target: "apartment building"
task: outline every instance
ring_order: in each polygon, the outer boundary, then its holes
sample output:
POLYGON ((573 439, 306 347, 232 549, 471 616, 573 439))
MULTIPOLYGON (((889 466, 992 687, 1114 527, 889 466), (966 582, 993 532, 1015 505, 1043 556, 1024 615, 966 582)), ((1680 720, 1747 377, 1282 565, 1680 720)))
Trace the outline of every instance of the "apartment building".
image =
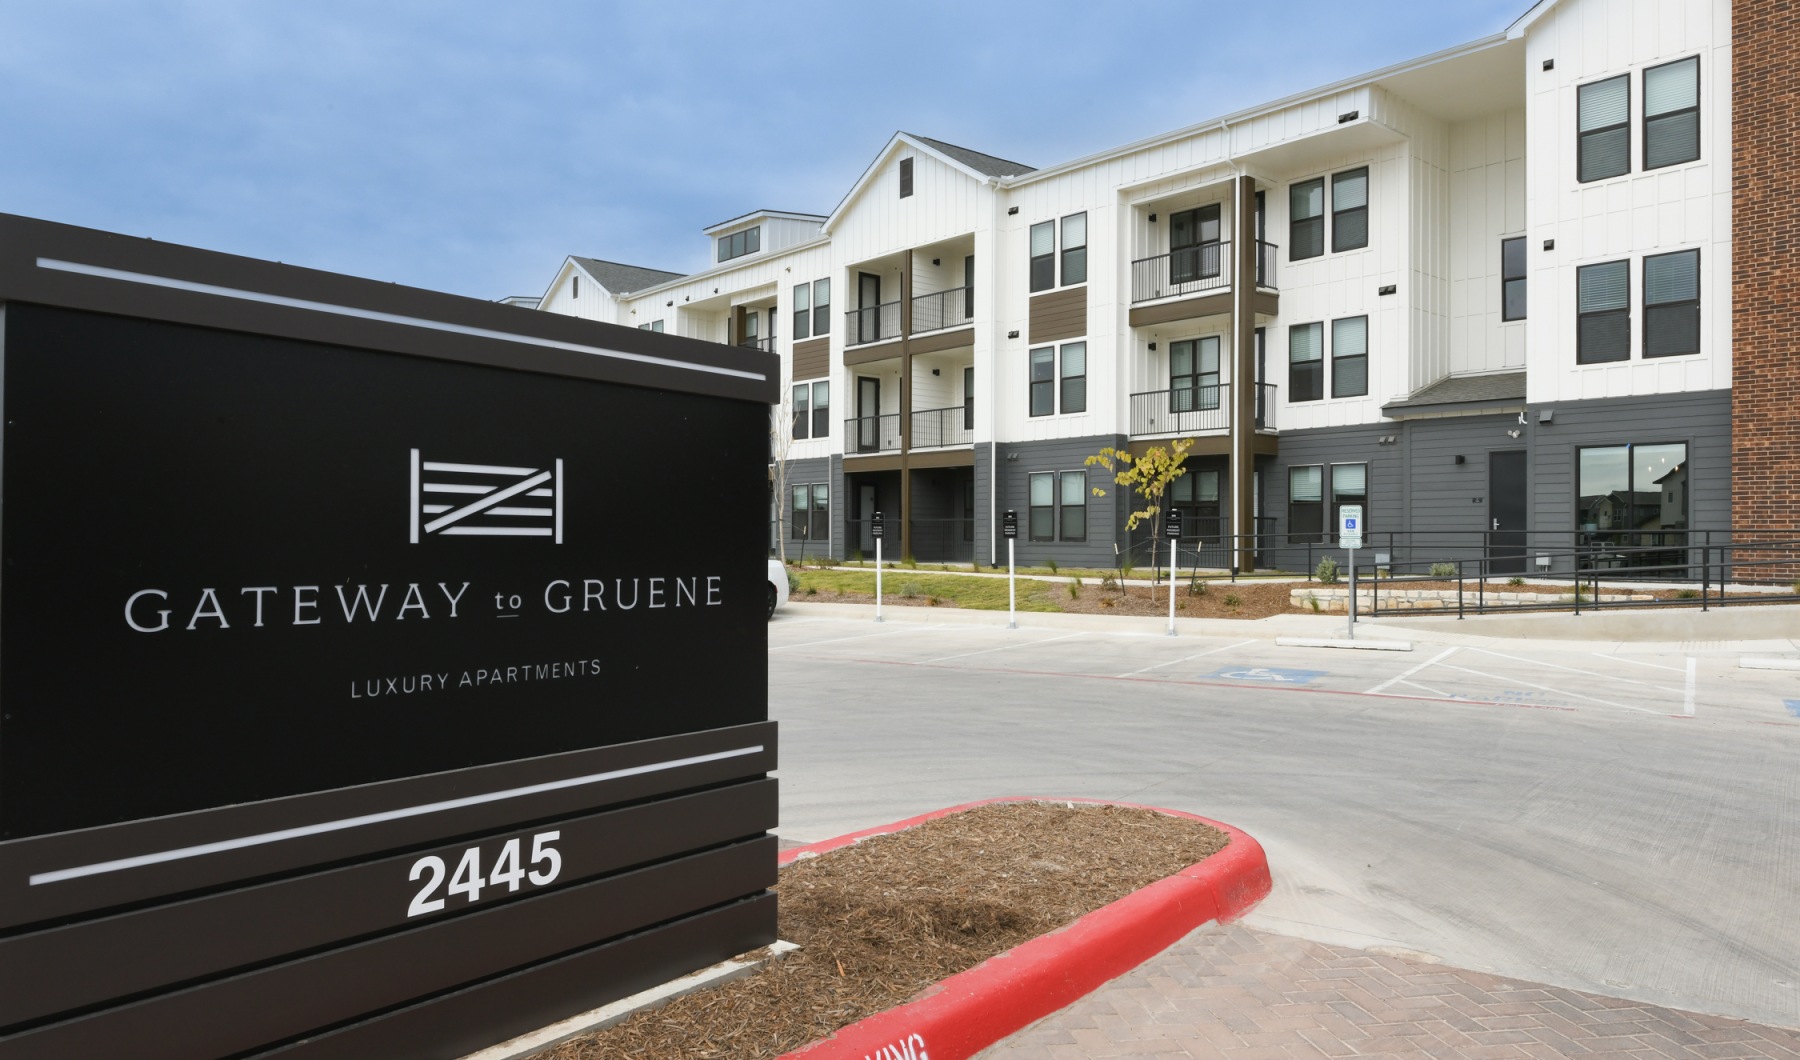
POLYGON ((1131 499, 1085 458, 1106 446, 1135 452, 1191 438, 1187 470, 1168 499, 1216 566, 1295 568, 1334 536, 1340 507, 1362 505, 1367 533, 1477 540, 1497 573, 1605 562, 1608 546, 1683 545, 1698 528, 1794 526, 1795 374, 1784 362, 1793 269, 1776 269, 1755 288, 1755 362, 1734 361, 1734 230, 1761 238, 1761 255, 1792 258, 1768 218, 1791 219, 1794 15, 1774 1, 1724 0, 1542 0, 1501 34, 1073 161, 1037 168, 910 133, 895 134, 829 215, 758 210, 705 229, 716 264, 686 277, 569 257, 542 299, 542 309, 779 352, 788 396, 776 415, 773 530, 791 556, 872 554, 871 515, 884 512, 888 548, 924 561, 1005 562, 1000 513, 1018 512, 1020 561, 1104 566, 1149 531, 1124 532, 1131 499), (1733 79, 1734 37, 1764 74, 1733 79), (1734 460, 1756 486, 1733 510, 1734 460), (1768 186, 1746 214, 1746 183, 1768 186))

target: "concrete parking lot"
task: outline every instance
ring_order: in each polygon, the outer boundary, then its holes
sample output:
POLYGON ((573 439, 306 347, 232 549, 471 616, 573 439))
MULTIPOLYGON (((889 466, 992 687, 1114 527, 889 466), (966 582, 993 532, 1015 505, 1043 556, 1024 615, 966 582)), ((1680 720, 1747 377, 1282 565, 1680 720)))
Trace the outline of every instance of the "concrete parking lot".
POLYGON ((1563 626, 1549 640, 1481 636, 1481 626, 1360 632, 1412 641, 1411 652, 1284 647, 1276 635, 1339 631, 1342 620, 1188 624, 1173 638, 1155 621, 1021 615, 1021 629, 1004 629, 1004 618, 911 611, 876 625, 868 609, 797 605, 770 623, 770 712, 782 723, 783 838, 814 840, 968 800, 1008 794, 1128 800, 1200 813, 1244 827, 1266 845, 1277 889, 1246 923, 1253 928, 1586 991, 1786 1026, 1800 1026, 1800 767, 1800 673, 1742 667, 1744 657, 1800 657, 1784 625, 1739 619, 1709 627, 1700 616, 1671 626, 1683 635, 1653 643, 1571 639, 1563 626))

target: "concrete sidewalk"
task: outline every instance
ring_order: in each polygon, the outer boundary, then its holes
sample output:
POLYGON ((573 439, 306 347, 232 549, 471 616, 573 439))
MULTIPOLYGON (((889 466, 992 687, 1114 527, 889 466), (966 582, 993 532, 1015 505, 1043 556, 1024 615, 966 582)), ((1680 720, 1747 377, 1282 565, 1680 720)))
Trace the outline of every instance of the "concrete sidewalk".
POLYGON ((1800 1032, 1444 967, 1428 962, 1254 931, 1242 926, 1209 924, 1128 974, 978 1055, 989 1060, 1082 1060, 1106 1057, 1227 1057, 1236 1060, 1291 1060, 1332 1057, 1504 1057, 1775 1058, 1800 1060, 1800 1032))

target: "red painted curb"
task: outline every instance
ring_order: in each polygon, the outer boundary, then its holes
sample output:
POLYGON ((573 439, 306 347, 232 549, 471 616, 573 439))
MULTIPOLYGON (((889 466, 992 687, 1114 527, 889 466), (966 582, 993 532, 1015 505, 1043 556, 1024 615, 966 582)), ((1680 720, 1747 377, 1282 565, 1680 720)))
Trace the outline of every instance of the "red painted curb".
POLYGON ((1272 886, 1264 851, 1254 838, 1232 826, 1180 811, 1100 800, 1001 798, 970 803, 783 852, 780 862, 787 865, 805 853, 820 853, 850 845, 861 838, 903 830, 924 822, 988 804, 1034 801, 1114 805, 1146 809, 1212 825, 1230 836, 1228 847, 1203 861, 1092 912, 1060 930, 1032 940, 943 981, 911 1001, 848 1026, 830 1037, 784 1055, 783 1060, 962 1060, 1080 998, 1160 952, 1205 922, 1235 920, 1269 894, 1272 886))

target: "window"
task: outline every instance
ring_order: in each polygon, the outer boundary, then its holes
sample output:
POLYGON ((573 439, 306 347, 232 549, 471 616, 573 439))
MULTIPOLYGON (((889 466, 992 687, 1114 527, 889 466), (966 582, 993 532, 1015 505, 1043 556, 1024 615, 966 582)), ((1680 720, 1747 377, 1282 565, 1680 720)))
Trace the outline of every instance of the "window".
POLYGON ((1220 340, 1215 336, 1200 339, 1178 341, 1171 344, 1170 359, 1170 411, 1177 413, 1217 409, 1219 405, 1219 358, 1220 340))
POLYGON ((1363 506, 1363 527, 1367 526, 1367 464, 1337 464, 1331 466, 1331 521, 1321 532, 1328 541, 1342 523, 1342 508, 1346 505, 1363 506))
POLYGON ((1642 356, 1646 358, 1699 353, 1700 342, 1699 250, 1687 250, 1644 258, 1644 312, 1642 356))
POLYGON ((1061 348, 1061 365, 1060 410, 1063 414, 1084 412, 1086 407, 1086 393, 1085 342, 1063 344, 1061 348))
POLYGON ((1368 191, 1369 171, 1366 167, 1332 175, 1332 248, 1335 253, 1366 247, 1368 243, 1368 191))
POLYGON ((1082 212, 1062 218, 1062 246, 1061 265, 1063 286, 1087 282, 1087 247, 1086 214, 1082 212))
POLYGON ((806 339, 810 336, 811 311, 810 302, 811 284, 802 283, 793 288, 794 306, 794 314, 793 337, 796 341, 806 339))
POLYGON ((1696 160, 1700 157, 1698 96, 1699 92, 1699 58, 1691 57, 1644 70, 1644 89, 1643 168, 1647 170, 1696 160))
POLYGON ((722 262, 760 250, 760 225, 742 231, 718 238, 718 260, 722 262))
POLYGON ((1360 316, 1332 321, 1332 357, 1331 388, 1333 397, 1362 396, 1368 394, 1368 317, 1360 316))
POLYGON ((578 299, 580 292, 580 276, 576 275, 572 277, 572 298, 578 299))
POLYGON ((1215 469, 1194 469, 1175 479, 1170 485, 1171 510, 1181 511, 1185 539, 1217 537, 1221 532, 1219 501, 1220 472, 1215 469))
POLYGON ((1629 75, 1620 75, 1603 81, 1580 86, 1578 92, 1578 181, 1585 182, 1621 175, 1629 171, 1629 75))
POLYGON ((1578 267, 1578 329, 1577 362, 1583 364, 1628 360, 1630 356, 1629 293, 1629 262, 1623 260, 1578 267))
POLYGON ((1323 327, 1321 322, 1291 326, 1289 342, 1289 401, 1294 402, 1318 400, 1323 397, 1323 327))
POLYGON ((1170 218, 1170 278, 1172 283, 1183 284, 1218 277, 1221 273, 1221 208, 1218 203, 1172 214, 1170 218))
POLYGON ((1056 226, 1054 220, 1031 225, 1030 234, 1030 291, 1034 293, 1055 287, 1055 252, 1056 226))
POLYGON ((898 172, 899 178, 899 197, 904 198, 912 196, 914 188, 914 159, 910 158, 900 159, 898 172))
POLYGON ((644 324, 638 325, 638 329, 659 333, 665 332, 664 321, 660 319, 644 324))
POLYGON ((1673 567, 1685 572, 1690 486, 1687 444, 1663 443, 1578 448, 1577 542, 1589 553, 1580 560, 1581 567, 1673 567))
POLYGON ((1054 541, 1054 523, 1055 477, 1053 473, 1046 472, 1029 474, 1028 539, 1032 541, 1054 541))
POLYGON ((818 381, 810 383, 800 383, 793 386, 793 440, 803 440, 810 438, 820 439, 829 437, 830 387, 829 381, 818 381))
POLYGON ((1054 415, 1054 347, 1044 347, 1030 351, 1030 416, 1054 415))
POLYGON ((965 367, 963 371, 963 430, 974 430, 974 401, 975 371, 973 367, 965 367))
POLYGON ((1290 467, 1289 472, 1289 543, 1324 542, 1323 529, 1323 467, 1315 465, 1290 467))
POLYGON ((1525 320, 1527 313, 1526 258, 1526 238, 1521 236, 1502 240, 1502 321, 1525 320))
POLYGON ((827 484, 800 484, 792 488, 791 536, 794 540, 829 541, 829 489, 827 484))
POLYGON ((1322 255, 1324 251, 1324 229, 1323 206, 1324 184, 1323 177, 1291 185, 1290 190, 1290 262, 1322 255))
POLYGON ((1086 473, 1082 471, 1068 471, 1059 473, 1060 501, 1059 538, 1063 541, 1081 542, 1087 540, 1087 520, 1086 503, 1088 490, 1086 473))
POLYGON ((812 286, 813 318, 813 334, 822 337, 830 334, 830 279, 826 278, 815 281, 812 286))

